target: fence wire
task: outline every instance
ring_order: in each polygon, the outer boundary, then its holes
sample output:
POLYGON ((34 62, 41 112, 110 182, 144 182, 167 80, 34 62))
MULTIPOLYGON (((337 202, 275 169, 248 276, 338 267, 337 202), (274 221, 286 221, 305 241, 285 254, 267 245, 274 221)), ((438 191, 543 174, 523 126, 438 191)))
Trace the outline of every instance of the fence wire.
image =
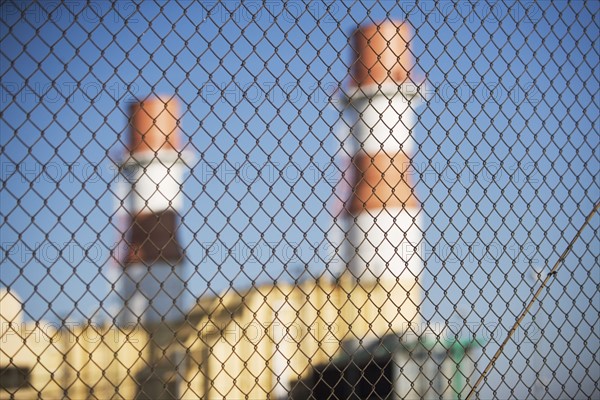
POLYGON ((546 398, 600 398, 600 267, 599 215, 593 213, 600 197, 599 71, 600 2, 449 2, 292 1, 159 2, 1 2, 0 7, 0 168, 0 243, 0 398, 273 399, 546 398))

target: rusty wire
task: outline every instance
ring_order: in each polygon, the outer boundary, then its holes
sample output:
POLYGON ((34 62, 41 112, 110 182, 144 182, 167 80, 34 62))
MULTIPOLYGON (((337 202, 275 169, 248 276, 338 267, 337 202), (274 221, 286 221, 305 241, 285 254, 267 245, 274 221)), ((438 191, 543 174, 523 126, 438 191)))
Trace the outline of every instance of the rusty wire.
POLYGON ((600 195, 599 28, 600 8, 597 2, 483 2, 263 1, 4 2, 0 3, 0 247, 0 398, 314 398, 600 398, 599 222, 596 212, 600 195))

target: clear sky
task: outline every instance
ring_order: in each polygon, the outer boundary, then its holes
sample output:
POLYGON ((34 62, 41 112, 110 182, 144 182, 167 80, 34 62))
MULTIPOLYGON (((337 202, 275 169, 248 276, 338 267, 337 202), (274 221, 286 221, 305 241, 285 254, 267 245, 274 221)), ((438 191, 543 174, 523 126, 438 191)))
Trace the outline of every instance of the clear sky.
MULTIPOLYGON (((427 80, 426 102, 417 109, 419 121, 413 135, 418 145, 414 160, 416 189, 424 211, 423 320, 469 328, 490 340, 480 363, 492 355, 536 284, 534 271, 548 272, 600 195, 598 96, 598 2, 497 3, 403 2, 270 2, 136 3, 123 1, 110 6, 108 2, 30 4, 22 18, 20 13, 28 3, 2 3, 0 66, 2 80, 0 106, 2 257, 0 284, 16 292, 24 300, 27 319, 103 320, 112 298, 110 284, 119 270, 110 254, 118 240, 119 211, 115 193, 121 190, 115 164, 121 160, 126 139, 128 103, 153 93, 177 95, 184 107, 181 125, 188 150, 196 155, 183 188, 186 196, 180 233, 188 259, 181 272, 188 280, 189 300, 257 283, 306 279, 341 271, 333 254, 337 239, 332 217, 341 174, 337 167, 349 150, 343 143, 349 132, 335 103, 346 86, 351 57, 348 38, 358 24, 390 18, 406 20, 415 28, 412 44, 418 75, 427 80)), ((534 379, 524 361, 528 360, 548 380, 561 363, 574 362, 573 373, 590 383, 599 379, 598 352, 599 217, 593 218, 536 310, 536 325, 528 331, 536 340, 520 337, 522 346, 511 369, 505 359, 498 363, 505 376, 491 375, 500 393, 510 395, 509 387, 524 390, 518 379, 534 379)), ((553 380, 552 394, 561 394, 561 383, 574 390, 578 382, 553 380)))

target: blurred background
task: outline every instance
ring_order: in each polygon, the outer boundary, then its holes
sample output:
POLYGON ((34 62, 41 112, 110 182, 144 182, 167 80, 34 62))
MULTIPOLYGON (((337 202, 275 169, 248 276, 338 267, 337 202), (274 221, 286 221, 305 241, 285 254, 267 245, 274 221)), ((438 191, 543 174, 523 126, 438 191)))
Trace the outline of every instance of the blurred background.
MULTIPOLYGON (((423 260, 419 332, 446 330, 456 337, 482 336, 486 342, 475 356, 475 378, 483 369, 530 298, 584 222, 600 195, 598 2, 320 2, 140 2, 47 3, 3 2, 1 6, 0 92, 1 246, 0 285, 22 299, 24 321, 111 323, 122 303, 116 285, 122 272, 121 240, 128 216, 121 201, 129 185, 119 170, 127 152, 130 105, 151 95, 173 96, 181 103, 180 129, 184 150, 193 155, 186 163, 179 235, 186 257, 180 273, 186 283, 183 304, 187 311, 202 298, 220 296, 241 288, 337 278, 345 269, 338 252, 344 236, 337 217, 352 189, 344 174, 355 149, 350 146, 351 123, 343 97, 351 90, 349 75, 354 56, 349 39, 358 26, 389 19, 406 21, 413 27, 410 48, 416 65, 412 72, 423 96, 412 133, 415 144, 411 172, 416 196, 421 201, 423 237, 418 249, 423 260)), ((599 395, 599 215, 594 215, 479 390, 480 398, 594 397, 599 395)))

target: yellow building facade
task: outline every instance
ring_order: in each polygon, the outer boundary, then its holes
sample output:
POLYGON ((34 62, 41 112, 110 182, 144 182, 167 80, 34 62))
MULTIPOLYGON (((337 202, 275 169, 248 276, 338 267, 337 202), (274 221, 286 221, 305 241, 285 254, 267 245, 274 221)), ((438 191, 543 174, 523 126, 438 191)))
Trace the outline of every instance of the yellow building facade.
POLYGON ((372 340, 393 332, 400 335, 413 324, 418 324, 418 308, 420 293, 416 279, 405 279, 400 281, 373 285, 325 281, 307 281, 297 285, 286 284, 259 286, 243 292, 231 290, 221 296, 201 299, 185 321, 149 326, 133 325, 125 327, 67 324, 63 326, 41 322, 22 322, 19 299, 3 290, 0 311, 2 318, 0 365, 3 377, 0 398, 30 399, 34 397, 49 398, 201 398, 206 399, 229 398, 286 398, 294 383, 310 374, 314 365, 325 363, 372 340))

